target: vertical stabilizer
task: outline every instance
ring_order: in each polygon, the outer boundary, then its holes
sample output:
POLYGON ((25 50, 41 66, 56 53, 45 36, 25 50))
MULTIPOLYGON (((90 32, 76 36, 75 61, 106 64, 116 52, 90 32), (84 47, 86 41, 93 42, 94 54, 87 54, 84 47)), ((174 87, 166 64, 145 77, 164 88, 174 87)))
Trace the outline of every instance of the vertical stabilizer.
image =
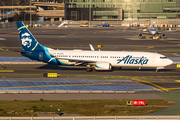
POLYGON ((23 51, 32 51, 36 49, 36 50, 40 49, 39 50, 41 49, 41 44, 40 46, 38 42, 31 33, 26 27, 24 24, 25 23, 19 22, 17 22, 17 25, 20 38, 23 51))
POLYGON ((151 14, 149 17, 149 25, 151 28, 151 14))

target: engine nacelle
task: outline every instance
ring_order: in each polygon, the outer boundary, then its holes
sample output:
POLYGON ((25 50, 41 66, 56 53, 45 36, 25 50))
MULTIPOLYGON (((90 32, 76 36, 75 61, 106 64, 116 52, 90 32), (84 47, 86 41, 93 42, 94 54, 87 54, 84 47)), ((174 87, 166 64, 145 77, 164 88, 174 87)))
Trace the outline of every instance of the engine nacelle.
POLYGON ((139 37, 142 37, 142 34, 140 32, 139 37))
POLYGON ((96 62, 95 67, 96 70, 111 70, 112 67, 110 63, 106 62, 96 62))
POLYGON ((162 35, 163 38, 167 36, 166 35, 164 32, 162 35))

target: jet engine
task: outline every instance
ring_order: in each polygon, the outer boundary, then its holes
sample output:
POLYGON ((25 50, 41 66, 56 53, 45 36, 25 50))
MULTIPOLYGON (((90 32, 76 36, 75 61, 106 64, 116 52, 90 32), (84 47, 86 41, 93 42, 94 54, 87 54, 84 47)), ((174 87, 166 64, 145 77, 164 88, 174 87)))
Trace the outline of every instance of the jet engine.
POLYGON ((110 63, 106 62, 96 62, 95 67, 96 70, 111 70, 112 67, 110 63))
POLYGON ((139 37, 142 37, 142 35, 143 34, 139 33, 139 37))
POLYGON ((164 32, 162 35, 163 38, 167 36, 166 35, 164 32))

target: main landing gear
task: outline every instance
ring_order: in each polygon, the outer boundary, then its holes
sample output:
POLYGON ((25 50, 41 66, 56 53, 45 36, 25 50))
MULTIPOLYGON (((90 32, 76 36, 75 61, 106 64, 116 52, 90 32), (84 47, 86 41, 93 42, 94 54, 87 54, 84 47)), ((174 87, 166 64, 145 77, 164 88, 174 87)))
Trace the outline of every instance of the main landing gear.
POLYGON ((86 72, 96 72, 96 70, 94 66, 92 69, 90 65, 87 65, 86 72))
POLYGON ((91 72, 91 68, 89 67, 87 67, 86 70, 86 72, 91 72))
POLYGON ((91 72, 91 66, 89 65, 87 65, 86 72, 91 72))
POLYGON ((143 39, 146 39, 146 36, 142 36, 139 38, 143 39))
POLYGON ((163 67, 157 67, 156 70, 156 72, 158 72, 163 69, 165 68, 163 67))

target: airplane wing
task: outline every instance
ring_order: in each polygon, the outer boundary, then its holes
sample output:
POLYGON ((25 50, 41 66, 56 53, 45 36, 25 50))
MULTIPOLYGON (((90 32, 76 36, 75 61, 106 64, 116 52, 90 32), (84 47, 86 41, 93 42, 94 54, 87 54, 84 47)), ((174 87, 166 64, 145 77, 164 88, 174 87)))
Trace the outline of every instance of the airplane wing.
POLYGON ((26 53, 31 54, 33 52, 27 51, 19 51, 22 53, 26 53))
POLYGON ((11 50, 11 51, 23 53, 29 54, 33 53, 31 51, 27 51, 19 50, 11 50))
POLYGON ((175 32, 173 31, 159 31, 161 32, 158 31, 159 34, 168 33, 175 32))
POLYGON ((135 33, 148 34, 149 34, 149 31, 136 31, 130 30, 126 30, 126 31, 135 33))
POLYGON ((55 58, 58 59, 65 60, 69 60, 71 62, 77 62, 90 63, 96 63, 98 61, 91 60, 87 60, 77 59, 65 58, 55 58))
POLYGON ((147 32, 143 31, 145 32, 140 32, 140 34, 144 34, 149 35, 151 34, 148 32, 147 32))

